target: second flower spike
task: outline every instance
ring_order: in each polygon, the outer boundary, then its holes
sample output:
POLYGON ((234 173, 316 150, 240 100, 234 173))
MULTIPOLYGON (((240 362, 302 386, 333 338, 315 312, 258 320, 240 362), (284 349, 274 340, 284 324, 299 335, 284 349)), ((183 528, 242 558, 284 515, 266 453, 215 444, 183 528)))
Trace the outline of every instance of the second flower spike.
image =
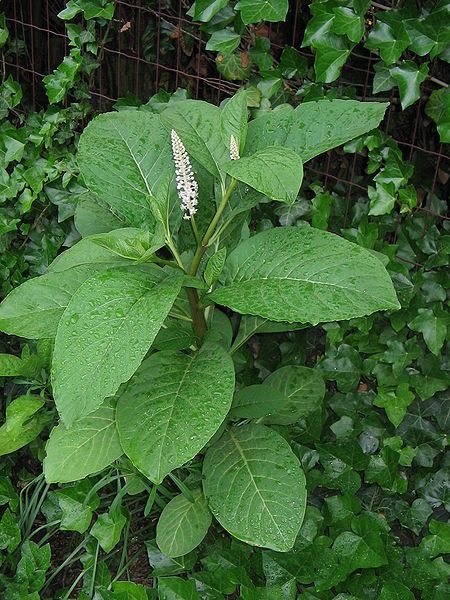
POLYGON ((178 195, 181 201, 181 209, 184 213, 184 219, 191 219, 197 211, 198 191, 198 184, 194 176, 189 156, 184 145, 175 130, 171 129, 171 134, 172 150, 175 166, 177 189, 178 195))

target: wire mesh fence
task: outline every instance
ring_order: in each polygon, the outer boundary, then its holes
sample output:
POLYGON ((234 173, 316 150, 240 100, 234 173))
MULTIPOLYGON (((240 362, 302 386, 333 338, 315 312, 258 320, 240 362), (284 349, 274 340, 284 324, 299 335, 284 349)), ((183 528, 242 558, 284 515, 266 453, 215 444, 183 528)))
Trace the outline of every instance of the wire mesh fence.
MULTIPOLYGON (((217 72, 213 54, 206 51, 206 41, 200 30, 185 14, 191 3, 185 0, 116 0, 114 19, 98 33, 100 44, 98 58, 100 65, 88 80, 94 111, 109 111, 117 100, 132 93, 144 102, 161 87, 170 92, 185 86, 193 98, 204 99, 217 104, 239 88, 239 82, 226 81, 217 72)), ((8 25, 14 42, 12 50, 4 59, 4 69, 12 74, 23 86, 33 108, 39 109, 47 104, 41 78, 55 69, 70 49, 64 22, 56 16, 66 6, 64 0, 10 0, 5 8, 8 25)), ((419 197, 419 210, 447 221, 449 217, 433 210, 432 200, 437 185, 447 186, 450 158, 433 125, 424 113, 424 106, 429 95, 440 83, 433 70, 437 67, 434 61, 428 80, 422 88, 422 98, 403 112, 395 88, 388 99, 390 104, 383 128, 401 147, 405 159, 416 166, 416 181, 426 181, 427 193, 419 197)), ((367 177, 364 158, 357 154, 348 155, 337 149, 307 164, 305 168, 327 188, 340 183, 347 196, 347 208, 344 220, 345 227, 352 195, 367 193, 367 177)), ((268 37, 276 57, 287 43, 299 49, 309 15, 306 2, 291 0, 287 22, 266 26, 261 30, 255 29, 253 34, 268 37)), ((361 46, 357 46, 344 68, 337 85, 353 87, 359 100, 372 100, 373 66, 378 57, 361 46)), ((300 52, 310 61, 313 54, 300 48, 300 52)), ((290 82, 294 91, 299 82, 290 82)), ((384 6, 375 3, 380 10, 384 6)))

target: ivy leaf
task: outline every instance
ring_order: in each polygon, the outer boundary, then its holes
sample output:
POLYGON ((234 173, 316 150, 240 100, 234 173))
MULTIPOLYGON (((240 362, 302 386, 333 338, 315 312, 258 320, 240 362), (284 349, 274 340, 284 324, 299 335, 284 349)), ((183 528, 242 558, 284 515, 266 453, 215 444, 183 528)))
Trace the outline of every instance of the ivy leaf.
POLYGON ((57 491, 55 495, 61 511, 61 522, 60 529, 66 531, 76 531, 83 534, 89 527, 93 516, 93 512, 99 507, 100 500, 97 494, 91 492, 91 485, 88 480, 83 480, 74 486, 65 488, 57 491), (85 497, 89 494, 88 498, 85 497))
POLYGON ((235 9, 240 11, 241 17, 244 24, 257 23, 261 21, 276 22, 285 20, 289 6, 288 0, 241 0, 235 5, 235 9))
POLYGON ((362 361, 358 352, 351 346, 347 344, 340 344, 338 348, 327 353, 327 357, 319 363, 318 368, 323 371, 326 378, 332 380, 336 381, 338 389, 343 392, 348 392, 354 390, 359 383, 362 369, 362 361))
POLYGON ((450 91, 449 87, 444 89, 436 90, 430 95, 430 99, 426 105, 425 110, 426 114, 436 123, 440 138, 441 143, 450 143, 450 91))
POLYGON ((15 335, 31 339, 51 338, 55 336, 58 324, 65 309, 73 295, 86 280, 98 272, 98 268, 90 266, 81 266, 62 273, 50 273, 29 280, 13 290, 3 301, 0 306, 0 330, 11 335, 15 335))
POLYGON ((115 420, 115 408, 106 402, 99 408, 67 429, 62 423, 52 430, 46 446, 46 457, 44 461, 44 470, 46 481, 50 483, 65 483, 82 479, 87 476, 100 471, 124 454, 119 441, 115 420))
POLYGON ((102 114, 93 119, 84 130, 79 140, 77 158, 81 173, 88 188, 102 200, 119 218, 136 227, 141 227, 143 223, 153 228, 154 220, 149 204, 149 200, 167 170, 167 164, 171 164, 172 158, 169 133, 162 125, 160 116, 146 111, 122 111, 102 114))
POLYGON ((414 399, 414 394, 409 391, 409 387, 407 383, 403 383, 398 386, 396 390, 379 390, 377 395, 373 402, 374 405, 385 409, 387 415, 392 424, 396 427, 402 422, 406 414, 407 407, 411 404, 414 399))
POLYGON ((224 419, 230 407, 234 388, 234 368, 231 358, 220 345, 205 343, 200 350, 191 356, 178 352, 165 351, 154 354, 143 363, 120 398, 117 407, 117 423, 122 447, 136 467, 155 483, 159 483, 174 469, 183 465, 197 454, 215 433, 224 419))
POLYGON ((16 516, 7 508, 3 513, 0 522, 0 550, 7 550, 8 554, 12 554, 21 542, 21 530, 16 516))
POLYGON ((427 77, 429 70, 428 65, 423 64, 419 67, 412 61, 403 61, 400 65, 390 69, 390 73, 392 77, 396 82, 399 88, 401 102, 403 110, 404 110, 420 98, 420 85, 427 77))
POLYGON ((409 45, 411 41, 399 15, 395 13, 392 17, 383 14, 383 18, 378 18, 377 23, 368 36, 365 47, 372 50, 378 50, 383 61, 386 65, 390 65, 396 62, 409 45))
POLYGON ((283 227, 262 232, 241 243, 227 258, 224 270, 223 285, 209 294, 209 298, 238 312, 256 314, 273 320, 316 323, 362 316, 380 310, 395 310, 399 307, 390 278, 381 263, 368 251, 329 233, 308 227, 283 227))
POLYGON ((224 168, 228 174, 274 200, 291 204, 295 202, 300 188, 303 176, 303 169, 302 162, 298 154, 289 148, 268 147, 250 156, 245 156, 238 160, 234 160, 227 163, 224 168))
POLYGON ((447 324, 444 318, 437 317, 431 309, 426 309, 422 308, 418 310, 418 314, 407 326, 414 331, 422 333, 425 342, 431 352, 439 357, 439 353, 445 341, 447 332, 447 324))
POLYGON ((368 186, 368 195, 370 199, 370 204, 369 215, 378 216, 390 213, 394 209, 396 197, 394 184, 390 183, 378 184, 376 187, 368 186))
POLYGON ((195 581, 183 579, 179 577, 163 577, 158 579, 158 598, 161 600, 200 600, 200 596, 196 590, 195 581))
POLYGON ((186 555, 198 546, 206 535, 211 524, 212 518, 201 489, 192 490, 193 502, 182 494, 175 496, 164 508, 157 523, 156 534, 156 540, 159 547, 165 555, 172 558, 186 555))
POLYGON ((232 29, 230 28, 226 28, 214 32, 208 41, 206 45, 206 50, 221 52, 225 54, 231 53, 238 47, 240 42, 241 36, 232 29))
POLYGON ((377 62, 374 66, 375 73, 372 86, 372 92, 375 94, 385 91, 391 90, 396 84, 396 82, 391 74, 391 68, 387 66, 382 62, 377 62))
POLYGON ((415 600, 414 594, 405 586, 401 582, 397 581, 387 581, 383 583, 383 586, 378 600, 415 600))
POLYGON ((334 17, 332 25, 332 28, 335 33, 341 35, 346 35, 351 42, 358 43, 363 35, 365 30, 364 15, 357 15, 353 9, 343 6, 339 6, 333 9, 334 17))
POLYGON ((320 82, 329 83, 333 81, 339 77, 342 67, 345 63, 352 49, 343 37, 331 34, 328 34, 321 37, 320 40, 314 43, 315 57, 314 67, 316 75, 316 80, 320 82))
POLYGON ((31 540, 26 540, 21 547, 21 557, 17 565, 16 576, 18 582, 26 584, 30 592, 39 592, 45 584, 45 574, 49 568, 51 563, 51 552, 50 545, 46 544, 40 547, 31 540))
POLYGON ((262 425, 251 424, 244 427, 233 428, 224 433, 220 440, 208 449, 203 463, 203 488, 210 508, 213 514, 224 528, 237 538, 251 544, 266 547, 283 552, 291 549, 303 520, 306 504, 306 492, 304 475, 299 463, 288 444, 278 433, 262 425))
POLYGON ((288 106, 280 107, 276 110, 255 119, 249 123, 246 150, 248 154, 266 148, 268 144, 292 149, 301 156, 303 163, 324 152, 345 143, 354 138, 377 127, 382 119, 388 103, 362 102, 350 100, 333 99, 305 102, 295 109, 288 106))
POLYGON ((90 532, 93 537, 97 539, 102 549, 107 553, 111 552, 118 543, 120 539, 121 533, 127 521, 126 517, 119 511, 110 510, 109 513, 101 513, 98 517, 90 532))
POLYGON ((283 396, 287 398, 287 402, 277 410, 275 410, 268 416, 263 419, 262 423, 286 425, 293 423, 313 412, 320 410, 325 393, 325 384, 322 377, 318 371, 307 367, 299 366, 285 366, 275 371, 265 379, 264 385, 271 387, 280 392, 283 396))
POLYGON ((38 436, 50 420, 48 416, 38 412, 44 404, 44 400, 38 396, 24 395, 16 398, 10 403, 6 409, 6 421, 0 428, 0 456, 11 453, 28 444, 38 436))
POLYGON ((131 377, 147 352, 180 291, 183 277, 177 272, 166 277, 160 268, 145 268, 133 270, 125 268, 117 268, 93 277, 80 287, 69 303, 59 325, 55 341, 52 369, 52 384, 56 406, 65 425, 69 426, 97 409, 105 398, 114 394, 120 385, 131 377))
POLYGON ((239 80, 241 81, 246 79, 250 75, 252 68, 252 64, 248 52, 235 52, 231 54, 224 54, 219 53, 215 61, 217 70, 224 78, 232 81, 239 80))
POLYGON ((193 16, 194 20, 204 22, 208 22, 221 10, 228 4, 229 0, 196 0, 187 14, 193 16))

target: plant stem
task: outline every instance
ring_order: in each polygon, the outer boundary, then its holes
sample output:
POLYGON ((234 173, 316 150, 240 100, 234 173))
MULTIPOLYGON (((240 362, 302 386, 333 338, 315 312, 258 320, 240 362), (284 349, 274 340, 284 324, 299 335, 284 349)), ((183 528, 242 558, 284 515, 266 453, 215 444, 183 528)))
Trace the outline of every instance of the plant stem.
MULTIPOLYGON (((228 188, 223 194, 222 199, 212 220, 203 238, 199 243, 188 272, 189 275, 196 276, 201 259, 207 248, 210 240, 213 234, 232 193, 233 193, 238 181, 233 178, 228 188)), ((196 289, 192 288, 187 288, 187 294, 191 310, 194 333, 200 341, 206 332, 207 328, 204 312, 199 308, 199 297, 196 289)))

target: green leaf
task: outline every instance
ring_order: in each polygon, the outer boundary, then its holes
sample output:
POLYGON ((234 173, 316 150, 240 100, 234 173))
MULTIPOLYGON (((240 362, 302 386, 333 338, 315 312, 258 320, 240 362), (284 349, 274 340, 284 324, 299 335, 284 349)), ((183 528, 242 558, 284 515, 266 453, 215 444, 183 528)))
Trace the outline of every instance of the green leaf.
POLYGON ((106 401, 102 406, 88 416, 80 420, 68 429, 61 423, 52 430, 46 446, 46 457, 44 461, 44 470, 46 481, 50 483, 65 483, 80 480, 87 476, 100 471, 124 454, 119 441, 115 420, 115 409, 106 401))
POLYGON ((84 480, 74 486, 65 488, 54 493, 61 511, 61 520, 60 529, 66 531, 76 531, 83 534, 88 528, 91 522, 94 510, 98 508, 100 500, 97 494, 91 494, 91 485, 88 480, 84 480), (89 494, 88 498, 85 497, 89 494))
POLYGON ((273 147, 268 147, 252 155, 228 162, 224 167, 227 173, 236 179, 245 183, 273 200, 293 204, 297 197, 301 184, 303 176, 302 162, 298 154, 289 148, 273 147))
POLYGON ((217 252, 209 259, 204 272, 204 278, 209 287, 210 286, 217 281, 224 267, 227 252, 225 246, 217 252))
POLYGON ((149 201, 172 159, 169 133, 162 125, 159 115, 141 111, 121 111, 99 115, 90 122, 83 132, 79 140, 77 158, 81 173, 88 188, 110 207, 111 211, 121 219, 136 227, 140 227, 145 224, 150 226, 155 222, 150 208, 149 201))
POLYGON ((132 228, 124 228, 105 233, 90 236, 89 240, 95 244, 110 251, 113 255, 130 260, 142 261, 148 258, 163 246, 165 243, 164 233, 161 226, 161 230, 152 234, 148 231, 132 228))
POLYGON ((113 592, 117 595, 118 600, 150 600, 150 598, 147 594, 147 589, 142 585, 134 583, 130 581, 117 581, 112 584, 112 588, 113 592))
POLYGON ((2 516, 0 522, 0 550, 7 550, 8 554, 12 554, 21 542, 21 530, 16 516, 7 507, 2 516))
POLYGON ((420 98, 420 85, 427 77, 429 70, 428 65, 423 64, 419 67, 412 61, 404 61, 399 65, 390 69, 390 74, 397 84, 399 88, 401 102, 403 110, 404 110, 420 98))
POLYGON ((253 120, 249 124, 246 151, 250 154, 269 146, 279 146, 292 149, 301 156, 303 163, 320 154, 332 148, 336 147, 377 127, 382 119, 388 104, 373 102, 361 102, 350 100, 333 99, 305 102, 295 109, 287 106, 279 108, 253 120))
POLYGON ((399 306, 390 278, 380 261, 368 251, 332 234, 307 227, 286 227, 272 229, 256 235, 240 244, 228 257, 224 269, 223 286, 209 294, 209 298, 238 312, 256 314, 272 320, 308 322, 312 324, 334 320, 348 319, 369 314, 379 310, 397 310, 399 306))
POLYGON ((160 600, 200 600, 200 597, 196 590, 194 581, 183 579, 179 577, 160 577, 158 580, 158 596, 160 600))
POLYGON ((51 563, 51 552, 50 545, 46 544, 40 547, 31 540, 26 540, 21 547, 21 557, 17 566, 16 577, 18 582, 27 584, 29 592, 39 592, 44 585, 46 572, 49 568, 51 563))
POLYGON ((161 552, 154 541, 146 541, 145 544, 147 551, 148 558, 152 571, 152 576, 160 576, 175 575, 192 569, 197 560, 197 555, 194 551, 187 555, 177 558, 169 558, 161 552))
POLYGON ((218 71, 224 78, 232 81, 239 80, 241 81, 247 78, 250 74, 252 70, 252 63, 247 52, 235 52, 231 54, 218 54, 216 58, 216 67, 218 71))
POLYGON ((156 540, 159 547, 164 554, 169 557, 179 557, 187 554, 197 547, 205 537, 211 524, 212 517, 201 489, 192 490, 193 502, 182 494, 175 496, 164 508, 158 521, 156 531, 156 540))
POLYGON ((396 197, 394 184, 389 183, 387 184, 378 184, 376 187, 368 186, 368 195, 370 199, 370 206, 369 215, 378 216, 390 213, 394 209, 396 197))
POLYGON ((420 308, 418 310, 418 314, 407 326, 414 331, 422 333, 425 342, 431 352, 437 356, 438 356, 443 345, 446 339, 447 331, 447 324, 445 319, 435 315, 431 309, 420 308))
POLYGON ((340 6, 333 8, 334 18, 332 24, 332 30, 337 34, 347 36, 349 40, 356 44, 360 41, 365 31, 364 14, 360 15, 356 14, 352 9, 344 6, 340 6))
POLYGON ((69 303, 60 322, 56 336, 52 368, 52 383, 56 406, 65 425, 70 426, 73 422, 86 416, 100 406, 103 400, 117 391, 119 385, 130 378, 146 354, 181 289, 182 275, 176 272, 165 276, 163 270, 146 268, 132 270, 125 268, 118 268, 92 277, 80 288, 69 303))
POLYGON ((228 100, 221 110, 220 119, 220 126, 223 143, 229 149, 230 145, 231 136, 234 136, 240 150, 242 152, 245 146, 247 136, 248 124, 247 125, 248 117, 247 101, 248 93, 246 90, 239 90, 233 97, 228 100))
POLYGON ((262 425, 250 424, 245 426, 230 429, 207 451, 203 466, 203 487, 210 509, 221 525, 235 537, 250 544, 266 547, 283 552, 291 549, 303 520, 306 504, 305 478, 298 461, 287 442, 276 432, 262 425))
POLYGON ((187 14, 191 14, 192 8, 194 8, 193 15, 194 20, 204 22, 208 22, 221 10, 228 4, 229 0, 196 0, 190 10, 187 14))
POLYGON ((90 235, 107 232, 124 227, 129 223, 126 219, 121 219, 115 215, 107 205, 104 206, 101 202, 95 195, 89 192, 79 200, 75 209, 74 222, 77 229, 82 237, 86 237, 90 235))
POLYGON ((97 273, 99 269, 91 266, 81 266, 62 273, 49 273, 27 281, 15 289, 5 298, 0 306, 0 329, 6 333, 31 339, 50 338, 55 337, 58 324, 63 313, 74 293, 87 279, 97 273))
POLYGON ((208 41, 206 45, 206 50, 221 52, 225 54, 233 52, 239 45, 241 38, 242 37, 231 28, 226 28, 214 32, 208 41))
POLYGON ((48 423, 49 417, 41 413, 36 414, 45 403, 43 399, 37 396, 27 395, 16 397, 6 408, 6 421, 0 428, 0 456, 13 452, 29 443, 37 437, 48 423))
POLYGON ((288 403, 288 397, 276 389, 265 384, 256 384, 239 389, 235 394, 232 407, 230 411, 230 416, 240 418, 256 419, 270 415, 273 413, 279 413, 288 403))
POLYGON ((126 517, 119 511, 111 511, 108 513, 101 513, 98 517, 90 532, 93 537, 97 539, 102 549, 108 553, 112 551, 118 543, 120 539, 121 533, 127 521, 126 517))
POLYGON ((437 128, 440 136, 440 141, 443 143, 450 143, 450 89, 446 87, 445 89, 435 90, 430 96, 428 103, 426 104, 425 111, 428 116, 437 124, 437 128))
POLYGON ((320 82, 329 83, 333 81, 339 77, 342 68, 350 54, 352 48, 343 37, 331 34, 327 34, 314 43, 315 57, 314 67, 316 75, 316 80, 320 82))
POLYGON ((14 355, 8 354, 0 354, 0 377, 12 377, 24 374, 24 370, 25 366, 24 361, 18 357, 14 355))
POLYGON ((407 383, 403 383, 398 386, 396 390, 387 390, 379 389, 376 397, 373 401, 374 405, 385 409, 387 415, 392 424, 396 427, 402 422, 406 414, 407 407, 411 404, 414 399, 414 394, 409 391, 409 387, 407 383))
POLYGON ((285 20, 289 6, 288 0, 241 0, 235 5, 235 9, 240 11, 242 21, 246 25, 250 23, 257 23, 261 21, 276 22, 285 20))
POLYGON ((154 354, 143 363, 120 398, 117 407, 117 423, 122 447, 136 467, 155 483, 159 483, 174 469, 183 465, 197 454, 215 433, 224 419, 230 407, 234 389, 234 368, 230 357, 220 345, 204 344, 200 350, 191 356, 178 352, 162 352, 154 354))
POLYGON ((377 23, 368 36, 365 47, 372 50, 378 50, 383 61, 387 66, 395 63, 410 44, 410 38, 398 14, 395 14, 391 20, 391 24, 382 21, 388 21, 388 16, 383 16, 383 20, 377 18, 377 23))
POLYGON ((197 161, 215 177, 221 178, 222 164, 228 159, 229 153, 228 147, 223 144, 220 132, 220 109, 206 102, 193 100, 186 100, 175 103, 172 107, 167 108, 161 115, 161 119, 167 130, 167 136, 172 128, 176 131, 190 156, 197 161))
POLYGON ((272 424, 287 425, 293 423, 306 416, 321 409, 322 403, 325 393, 325 383, 319 371, 307 367, 299 366, 285 366, 275 371, 265 379, 264 384, 275 389, 288 399, 287 403, 278 410, 274 411, 268 416, 263 419, 264 423, 272 424))
POLYGON ((405 586, 401 582, 397 581, 387 581, 383 583, 383 586, 378 600, 415 600, 414 594, 405 586))

